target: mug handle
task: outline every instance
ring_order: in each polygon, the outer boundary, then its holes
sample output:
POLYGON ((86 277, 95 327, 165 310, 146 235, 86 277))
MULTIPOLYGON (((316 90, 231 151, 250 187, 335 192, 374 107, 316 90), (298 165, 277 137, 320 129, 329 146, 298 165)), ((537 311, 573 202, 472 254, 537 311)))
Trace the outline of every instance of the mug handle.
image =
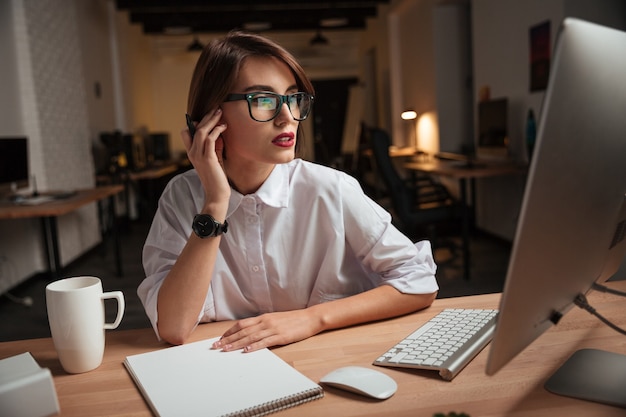
POLYGON ((104 329, 114 329, 118 327, 122 319, 125 308, 125 305, 123 293, 120 291, 114 291, 112 292, 108 292, 101 295, 102 300, 114 298, 117 300, 117 307, 118 305, 116 320, 112 323, 104 323, 104 329))

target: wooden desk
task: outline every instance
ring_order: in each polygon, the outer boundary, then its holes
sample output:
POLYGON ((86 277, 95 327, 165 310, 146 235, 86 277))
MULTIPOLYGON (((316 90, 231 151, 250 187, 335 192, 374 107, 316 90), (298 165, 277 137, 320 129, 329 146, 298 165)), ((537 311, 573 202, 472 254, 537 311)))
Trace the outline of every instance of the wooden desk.
POLYGON ((132 172, 129 174, 129 178, 134 181, 145 180, 159 179, 165 176, 176 172, 179 168, 176 163, 169 164, 136 172, 132 172))
POLYGON ((450 161, 435 160, 427 162, 415 161, 408 161, 403 165, 405 169, 415 172, 419 172, 433 175, 449 177, 459 181, 460 198, 464 208, 462 216, 463 261, 464 275, 466 279, 470 279, 470 252, 469 237, 471 225, 473 222, 473 206, 475 202, 475 180, 479 178, 483 178, 508 175, 519 175, 527 173, 527 167, 521 165, 510 163, 499 163, 477 162, 469 166, 467 162, 459 161, 450 161), (471 199, 468 199, 467 192, 467 180, 470 179, 470 189, 471 199))
MULTIPOLYGON (((394 158, 399 157, 409 157, 418 155, 423 154, 423 152, 414 147, 408 146, 410 147, 405 147, 389 146, 389 153, 390 157, 394 158)), ((368 157, 372 157, 373 153, 371 148, 367 148, 362 151, 362 154, 368 157)))
MULTIPOLYGON (((484 374, 489 345, 452 382, 446 382, 433 372, 376 367, 371 364, 374 359, 444 308, 497 308, 500 294, 484 295, 436 300, 430 309, 402 317, 323 333, 300 342, 273 349, 276 354, 317 383, 324 374, 339 367, 350 365, 371 367, 385 373, 395 379, 399 388, 394 396, 384 401, 377 401, 331 388, 325 388, 325 398, 280 412, 276 416, 410 416, 429 417, 438 412, 464 412, 473 417, 530 416, 607 417, 624 415, 625 410, 600 404, 554 395, 543 389, 543 385, 552 373, 575 351, 582 348, 597 348, 622 354, 626 353, 625 338, 589 314, 577 308, 570 311, 557 326, 545 333, 520 355, 493 377, 484 374)), ((29 351, 42 367, 48 367, 52 372, 63 416, 150 416, 150 410, 122 364, 125 356, 167 347, 157 341, 152 329, 107 331, 105 355, 102 365, 98 369, 84 374, 70 375, 63 371, 50 338, 0 343, 0 359, 29 351)), ((605 293, 591 293, 588 299, 601 313, 621 326, 626 326, 626 312, 622 298, 605 293)), ((198 325, 192 337, 194 341, 218 336, 231 326, 230 321, 198 325)), ((609 284, 614 288, 626 290, 626 280, 609 284)), ((211 404, 207 392, 207 408, 211 404)))
MULTIPOLYGON (((57 224, 57 217, 70 213, 88 204, 101 201, 108 198, 110 200, 109 207, 111 216, 115 219, 115 207, 114 196, 121 193, 125 188, 121 185, 108 186, 79 190, 73 195, 69 197, 50 201, 35 205, 23 205, 6 202, 0 203, 0 219, 38 218, 42 219, 43 238, 48 258, 48 268, 53 277, 57 277, 60 267, 60 260, 57 224)), ((122 275, 118 236, 116 222, 113 220, 113 233, 115 241, 115 256, 118 277, 122 275)))
POLYGON ((473 165, 469 165, 465 162, 457 161, 448 161, 435 160, 426 162, 418 161, 408 161, 403 165, 407 169, 434 175, 439 175, 461 180, 462 179, 482 178, 507 175, 519 174, 523 174, 527 172, 527 166, 510 163, 499 163, 477 162, 473 165))

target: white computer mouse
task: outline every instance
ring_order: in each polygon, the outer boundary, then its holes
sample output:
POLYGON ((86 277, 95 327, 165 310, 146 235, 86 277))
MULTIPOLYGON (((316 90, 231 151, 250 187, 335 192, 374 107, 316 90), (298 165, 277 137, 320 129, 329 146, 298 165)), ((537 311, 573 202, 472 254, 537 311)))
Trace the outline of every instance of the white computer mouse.
POLYGON ((382 400, 390 397, 397 391, 397 384, 391 377, 379 371, 370 368, 355 366, 346 366, 332 371, 320 379, 320 383, 359 394, 382 400))

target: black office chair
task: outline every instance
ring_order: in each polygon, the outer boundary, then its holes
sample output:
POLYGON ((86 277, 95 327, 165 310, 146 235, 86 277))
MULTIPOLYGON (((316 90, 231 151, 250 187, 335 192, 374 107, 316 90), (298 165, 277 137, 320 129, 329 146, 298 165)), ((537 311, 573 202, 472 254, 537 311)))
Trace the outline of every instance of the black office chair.
POLYGON ((395 167, 389 154, 390 138, 384 130, 370 127, 367 131, 368 141, 372 150, 377 170, 386 187, 391 200, 392 212, 396 226, 412 239, 417 240, 426 237, 431 241, 433 248, 445 246, 450 248, 452 253, 456 253, 456 246, 449 241, 440 241, 438 230, 443 229, 450 229, 451 225, 460 230, 460 221, 462 213, 462 207, 443 185, 426 175, 417 176, 414 180, 407 181, 400 176, 395 167))

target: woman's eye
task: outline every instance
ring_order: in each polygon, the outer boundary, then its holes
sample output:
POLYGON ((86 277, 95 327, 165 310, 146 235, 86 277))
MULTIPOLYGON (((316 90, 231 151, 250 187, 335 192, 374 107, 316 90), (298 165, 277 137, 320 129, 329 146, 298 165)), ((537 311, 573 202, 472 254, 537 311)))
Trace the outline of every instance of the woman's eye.
POLYGON ((276 99, 272 97, 258 97, 254 99, 257 103, 257 107, 260 109, 269 110, 274 110, 276 107, 276 99))

